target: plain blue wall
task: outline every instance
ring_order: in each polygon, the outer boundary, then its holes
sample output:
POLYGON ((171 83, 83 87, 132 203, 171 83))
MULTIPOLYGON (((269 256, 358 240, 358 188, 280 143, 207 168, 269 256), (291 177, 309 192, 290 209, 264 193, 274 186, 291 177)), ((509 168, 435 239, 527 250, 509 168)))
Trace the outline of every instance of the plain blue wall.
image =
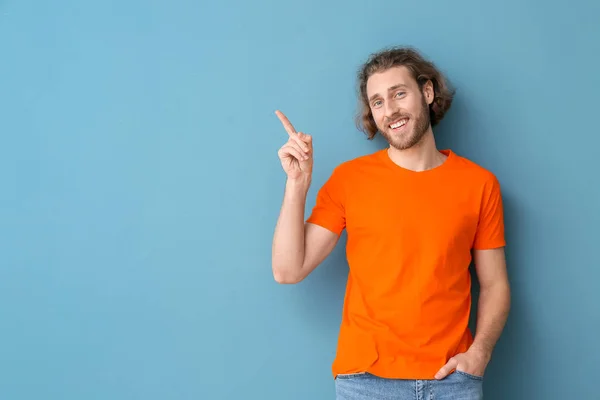
POLYGON ((297 127, 315 136, 315 173, 307 209, 312 208, 316 191, 338 163, 385 146, 381 140, 370 142, 354 128, 355 71, 368 54, 390 44, 414 44, 441 67, 457 88, 456 102, 437 132, 440 147, 448 147, 492 170, 502 182, 505 197, 509 271, 513 289, 513 310, 486 377, 487 399, 600 399, 596 388, 600 322, 599 183, 597 115, 600 68, 599 2, 571 1, 562 5, 540 2, 427 1, 243 2, 62 0, 53 2, 5 0, 0 2, 0 399, 50 400, 135 399, 331 399, 335 396, 329 368, 334 355, 347 270, 342 242, 320 268, 298 286, 277 285, 271 276, 270 255, 272 235, 282 198, 284 179, 276 153, 287 137, 273 111, 281 108, 297 127))

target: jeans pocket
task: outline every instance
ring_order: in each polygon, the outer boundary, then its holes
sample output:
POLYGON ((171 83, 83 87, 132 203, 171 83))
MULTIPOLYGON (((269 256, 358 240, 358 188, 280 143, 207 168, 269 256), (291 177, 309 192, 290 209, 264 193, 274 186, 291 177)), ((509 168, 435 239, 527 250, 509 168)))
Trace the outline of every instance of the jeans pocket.
POLYGON ((480 381, 484 380, 483 379, 483 377, 467 373, 462 371, 456 370, 455 372, 468 378, 480 381))
POLYGON ((337 374, 336 379, 348 379, 365 376, 366 374, 366 372, 358 372, 356 373, 351 373, 341 374, 337 374))

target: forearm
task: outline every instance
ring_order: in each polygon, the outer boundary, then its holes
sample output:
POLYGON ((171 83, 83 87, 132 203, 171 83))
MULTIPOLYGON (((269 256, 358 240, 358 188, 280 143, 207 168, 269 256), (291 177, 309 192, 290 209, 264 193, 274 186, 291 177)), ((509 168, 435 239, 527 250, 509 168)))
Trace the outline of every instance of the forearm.
POLYGON ((307 193, 310 185, 310 178, 304 177, 297 180, 287 179, 283 201, 279 217, 275 228, 272 251, 272 266, 275 279, 280 282, 293 281, 301 269, 303 264, 305 252, 305 232, 304 217, 307 193))
POLYGON ((476 332, 472 349, 479 351, 489 359, 498 340, 504 328, 508 315, 510 307, 510 289, 507 282, 502 281, 480 288, 480 292, 478 304, 476 332))

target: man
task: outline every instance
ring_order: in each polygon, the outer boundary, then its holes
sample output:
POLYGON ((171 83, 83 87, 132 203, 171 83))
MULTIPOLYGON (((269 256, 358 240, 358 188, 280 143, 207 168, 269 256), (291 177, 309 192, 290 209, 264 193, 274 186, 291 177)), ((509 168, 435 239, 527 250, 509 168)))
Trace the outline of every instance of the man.
POLYGON ((318 193, 311 215, 304 221, 305 200, 311 182, 313 149, 311 136, 297 131, 281 112, 276 112, 290 136, 278 153, 287 178, 282 207, 273 238, 272 268, 275 280, 280 283, 299 283, 326 258, 335 246, 342 230, 346 229, 349 272, 336 356, 332 368, 338 399, 481 399, 484 372, 506 321, 510 303, 510 293, 505 264, 503 210, 499 182, 492 173, 450 150, 437 150, 432 128, 440 122, 452 103, 453 93, 441 72, 412 48, 391 48, 372 55, 359 71, 360 106, 359 125, 371 140, 378 132, 389 142, 389 147, 338 165, 318 193), (468 327, 471 304, 471 283, 469 269, 473 260, 480 285, 476 332, 474 338, 468 327))

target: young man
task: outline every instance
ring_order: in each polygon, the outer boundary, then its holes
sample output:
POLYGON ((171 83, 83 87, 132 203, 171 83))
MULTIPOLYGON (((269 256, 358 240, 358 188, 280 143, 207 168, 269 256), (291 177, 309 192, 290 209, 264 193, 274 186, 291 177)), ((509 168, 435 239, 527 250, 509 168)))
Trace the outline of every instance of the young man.
POLYGON ((304 210, 313 168, 311 136, 297 131, 281 112, 276 111, 290 137, 278 153, 287 178, 283 202, 273 239, 272 267, 275 280, 281 283, 296 283, 302 280, 326 258, 335 246, 343 229, 347 231, 347 254, 349 273, 336 355, 332 368, 338 399, 482 399, 482 376, 505 324, 511 299, 504 255, 505 240, 502 203, 499 182, 492 173, 450 150, 437 150, 432 128, 441 121, 452 102, 453 93, 441 72, 412 48, 391 48, 372 55, 362 67, 358 76, 361 107, 359 126, 372 139, 378 132, 390 143, 388 148, 341 163, 319 191, 311 215, 305 220, 304 210), (474 338, 468 327, 471 304, 471 283, 469 269, 470 261, 474 262, 480 286, 476 332, 474 338))

